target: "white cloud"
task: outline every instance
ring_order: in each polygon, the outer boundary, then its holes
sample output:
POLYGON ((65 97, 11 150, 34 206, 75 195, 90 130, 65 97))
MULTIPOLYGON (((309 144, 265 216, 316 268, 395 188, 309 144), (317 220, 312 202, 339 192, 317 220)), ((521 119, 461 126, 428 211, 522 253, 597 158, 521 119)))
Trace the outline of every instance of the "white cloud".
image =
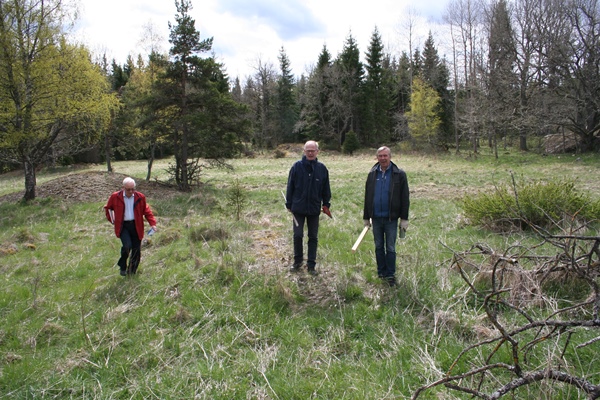
MULTIPOLYGON (((227 71, 231 77, 239 76, 242 80, 254 72, 258 60, 270 63, 277 69, 279 51, 283 46, 292 64, 293 74, 300 75, 315 63, 324 43, 334 58, 339 54, 347 37, 351 33, 357 42, 363 56, 368 47, 373 31, 376 25, 388 50, 398 51, 408 49, 407 40, 401 33, 401 26, 408 7, 415 9, 429 21, 441 19, 441 14, 448 0, 438 0, 416 4, 413 0, 375 0, 356 6, 346 0, 201 0, 192 1, 191 13, 202 38, 213 37, 213 50, 218 59, 225 64, 227 71)), ((175 3, 167 0, 81 0, 81 15, 76 34, 97 56, 106 53, 109 60, 115 59, 119 64, 124 63, 128 55, 146 55, 146 51, 140 45, 145 25, 151 23, 164 39, 163 49, 168 51, 168 22, 175 24, 175 3)), ((421 46, 426 35, 432 23, 422 22, 419 45, 421 46)))

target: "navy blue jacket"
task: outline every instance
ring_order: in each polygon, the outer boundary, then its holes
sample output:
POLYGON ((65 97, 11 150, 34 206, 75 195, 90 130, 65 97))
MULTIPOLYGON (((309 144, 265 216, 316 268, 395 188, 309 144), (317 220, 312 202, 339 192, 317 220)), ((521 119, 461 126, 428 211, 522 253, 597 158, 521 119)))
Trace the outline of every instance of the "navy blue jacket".
MULTIPOLYGON (((392 173, 392 177, 389 194, 389 220, 399 219, 408 220, 409 212, 409 190, 407 177, 405 172, 399 168, 392 162, 390 166, 392 173)), ((374 217, 374 210, 375 190, 377 175, 379 165, 378 163, 373 166, 368 175, 365 187, 365 195, 364 202, 363 219, 369 219, 374 217)))
POLYGON ((316 160, 308 161, 305 155, 301 160, 295 162, 289 172, 287 185, 286 204, 286 208, 290 209, 293 213, 304 215, 320 215, 322 205, 330 207, 331 194, 328 171, 324 164, 316 160))

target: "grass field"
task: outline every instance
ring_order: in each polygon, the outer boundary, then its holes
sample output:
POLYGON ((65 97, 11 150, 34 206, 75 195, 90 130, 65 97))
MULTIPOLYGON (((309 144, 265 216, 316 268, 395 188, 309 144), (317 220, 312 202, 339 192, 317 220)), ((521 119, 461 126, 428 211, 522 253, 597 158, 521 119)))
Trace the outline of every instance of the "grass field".
MULTIPOLYGON (((392 154, 392 160, 407 171, 411 194, 410 225, 405 239, 398 242, 398 286, 391 289, 377 280, 372 239, 370 232, 355 254, 349 250, 362 229, 362 199, 367 171, 375 162, 374 151, 348 156, 323 151, 318 157, 330 170, 333 221, 322 216, 319 233, 318 276, 290 273, 292 222, 281 197, 290 167, 300 154, 275 159, 267 153, 256 158, 231 160, 232 170, 204 170, 202 189, 192 193, 147 197, 159 221, 159 230, 144 248, 138 276, 123 279, 116 266, 120 245, 102 211, 104 201, 74 202, 58 198, 40 198, 30 204, 0 201, 0 320, 0 398, 29 399, 85 398, 90 399, 367 399, 410 398, 416 389, 442 377, 458 354, 474 340, 475 327, 488 327, 479 304, 470 300, 467 286, 450 267, 453 252, 470 248, 475 243, 483 243, 500 250, 537 241, 531 233, 499 234, 465 224, 460 207, 460 198, 510 183, 512 176, 521 181, 573 178, 580 189, 597 199, 600 194, 600 157, 596 155, 543 157, 534 154, 504 153, 498 161, 491 156, 392 154), (227 195, 238 181, 248 198, 238 221, 227 195)), ((513 398, 587 398, 568 386, 540 383, 513 393, 513 398)), ((564 366, 598 383, 600 379, 600 353, 592 345, 577 353, 577 363, 564 366)), ((57 183, 65 175, 92 171, 103 172, 103 165, 38 172, 38 185, 57 183)), ((23 176, 13 173, 0 176, 0 196, 23 191, 23 176)), ((115 171, 143 181, 146 162, 114 162, 115 171)), ((435 399, 472 398, 440 386, 424 392, 419 398, 435 399)), ((155 163, 153 176, 165 180, 166 160, 155 163)), ((590 331, 583 341, 598 335, 598 329, 590 331)), ((76 185, 62 189, 76 193, 80 188, 76 185)), ((99 193, 104 200, 111 193, 99 193)), ((518 318, 507 312, 506 319, 518 318)), ((511 357, 500 352, 498 358, 511 357)))

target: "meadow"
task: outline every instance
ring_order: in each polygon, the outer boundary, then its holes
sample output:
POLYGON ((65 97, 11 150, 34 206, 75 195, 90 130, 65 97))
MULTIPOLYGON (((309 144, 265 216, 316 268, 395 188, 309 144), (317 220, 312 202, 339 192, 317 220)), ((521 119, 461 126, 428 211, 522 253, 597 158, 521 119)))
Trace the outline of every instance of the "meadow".
MULTIPOLYGON (((461 198, 517 181, 572 179, 581 190, 597 199, 600 194, 600 155, 542 155, 507 152, 496 159, 490 155, 433 155, 392 153, 392 160, 407 172, 411 194, 410 223, 405 240, 398 240, 397 286, 390 288, 377 279, 372 236, 369 232, 356 252, 350 250, 363 227, 362 212, 365 177, 375 160, 374 150, 363 150, 352 156, 322 150, 318 158, 330 169, 333 220, 321 215, 317 276, 287 271, 292 261, 292 221, 282 199, 290 166, 301 154, 292 152, 280 159, 269 153, 229 161, 233 169, 205 169, 202 186, 192 193, 147 196, 157 218, 159 231, 144 245, 138 275, 122 278, 116 266, 120 245, 101 209, 110 193, 99 193, 100 201, 76 202, 54 197, 39 198, 29 204, 0 199, 0 319, 0 398, 23 399, 391 399, 409 399, 419 387, 441 378, 459 352, 473 341, 474 326, 486 326, 480 303, 469 301, 468 289, 451 265, 453 251, 463 251, 480 242, 500 251, 516 244, 537 242, 531 231, 503 235, 466 223, 460 205, 461 198), (233 186, 240 185, 245 198, 239 220, 228 196, 233 186)), ((586 398, 583 394, 562 386, 539 384, 513 394, 514 398, 586 398)), ((38 185, 52 184, 69 175, 94 172, 106 175, 103 164, 78 168, 57 168, 38 172, 38 185)), ((581 353, 581 374, 600 380, 600 355, 590 346, 581 353)), ((114 162, 115 173, 131 175, 140 183, 146 175, 146 162, 114 162)), ((23 191, 21 174, 0 174, 0 196, 23 191)), ((440 386, 424 391, 419 398, 430 399, 472 398, 440 386)), ((164 181, 168 160, 157 161, 152 176, 164 181)), ((75 194, 81 188, 74 184, 61 189, 75 194)))

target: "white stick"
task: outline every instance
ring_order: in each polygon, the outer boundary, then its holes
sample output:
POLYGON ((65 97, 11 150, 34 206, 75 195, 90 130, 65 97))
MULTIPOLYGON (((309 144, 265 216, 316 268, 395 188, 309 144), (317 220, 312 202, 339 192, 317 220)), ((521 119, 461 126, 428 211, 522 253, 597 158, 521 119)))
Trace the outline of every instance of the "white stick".
POLYGON ((369 226, 365 226, 362 231, 358 238, 354 244, 352 248, 352 252, 355 252, 366 234, 369 229, 369 226))
POLYGON ((109 210, 108 209, 111 220, 111 221, 113 225, 115 220, 114 217, 114 210, 110 209, 109 210))
MULTIPOLYGON (((292 213, 294 224, 297 228, 299 225, 299 224, 294 214, 292 213)), ((287 209, 285 210, 291 211, 286 208, 288 207, 285 207, 285 203, 287 203, 287 200, 285 195, 282 190, 281 193, 284 199, 284 207, 287 209)))

